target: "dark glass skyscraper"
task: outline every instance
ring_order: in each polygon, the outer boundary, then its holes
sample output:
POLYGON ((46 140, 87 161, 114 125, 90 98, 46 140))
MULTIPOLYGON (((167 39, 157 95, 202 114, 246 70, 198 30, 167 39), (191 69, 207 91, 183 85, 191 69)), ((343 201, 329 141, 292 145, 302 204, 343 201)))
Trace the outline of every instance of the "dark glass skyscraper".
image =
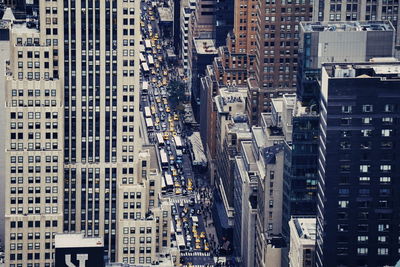
POLYGON ((400 129, 400 62, 386 60, 385 64, 379 62, 355 64, 323 64, 321 86, 319 151, 318 172, 319 176, 317 216, 317 254, 316 258, 317 266, 393 266, 399 260, 400 202, 398 195, 400 179, 398 168, 400 161, 397 151, 400 129))

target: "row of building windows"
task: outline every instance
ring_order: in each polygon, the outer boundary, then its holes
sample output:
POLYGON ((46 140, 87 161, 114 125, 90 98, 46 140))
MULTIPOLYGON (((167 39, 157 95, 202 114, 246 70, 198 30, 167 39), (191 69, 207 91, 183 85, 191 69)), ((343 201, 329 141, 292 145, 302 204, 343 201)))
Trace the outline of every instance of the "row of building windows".
MULTIPOLYGON (((24 182, 24 177, 10 177, 10 183, 13 184, 23 184, 24 182)), ((42 182, 40 175, 35 177, 28 177, 28 182, 29 184, 38 183, 38 184, 42 182)), ((46 176, 45 179, 45 183, 58 183, 58 176, 46 176)))
POLYGON ((25 91, 27 92, 27 96, 32 97, 39 97, 41 96, 41 92, 44 91, 44 96, 49 97, 51 96, 54 97, 57 95, 57 90, 55 89, 50 89, 52 90, 46 89, 44 90, 36 89, 35 90, 31 89, 26 90, 18 89, 20 90, 14 89, 11 90, 12 96, 14 96, 23 97, 25 91))
MULTIPOLYGON (((10 125, 10 129, 24 129, 23 124, 23 122, 11 122, 10 125)), ((58 129, 58 122, 46 122, 45 125, 45 129, 58 129)), ((41 129, 41 123, 39 122, 34 122, 36 123, 30 122, 28 122, 28 129, 41 129)))

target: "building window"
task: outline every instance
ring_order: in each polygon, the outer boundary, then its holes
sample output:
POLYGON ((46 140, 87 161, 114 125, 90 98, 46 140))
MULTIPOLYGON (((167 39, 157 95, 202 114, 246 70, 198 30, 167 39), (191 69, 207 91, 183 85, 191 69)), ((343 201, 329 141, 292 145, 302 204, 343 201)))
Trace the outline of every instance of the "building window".
POLYGON ((371 105, 363 105, 362 107, 362 111, 365 112, 372 112, 373 110, 373 106, 371 105))

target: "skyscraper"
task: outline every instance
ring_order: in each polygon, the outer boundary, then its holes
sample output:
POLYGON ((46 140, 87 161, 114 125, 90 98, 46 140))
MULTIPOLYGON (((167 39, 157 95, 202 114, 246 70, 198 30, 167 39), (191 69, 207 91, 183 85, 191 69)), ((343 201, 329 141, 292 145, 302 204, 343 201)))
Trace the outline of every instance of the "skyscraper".
POLYGON ((395 196, 399 186, 397 167, 400 163, 396 151, 396 141, 398 141, 399 126, 398 122, 400 93, 400 62, 388 60, 385 62, 324 64, 322 70, 320 113, 319 185, 318 190, 316 260, 317 266, 394 266, 398 259, 399 247, 399 199, 395 196))
POLYGON ((140 120, 139 103, 140 99, 138 54, 140 41, 140 1, 117 0, 111 1, 43 1, 39 2, 40 18, 29 27, 24 23, 13 22, 10 32, 10 59, 7 66, 6 87, 7 140, 6 147, 6 258, 7 266, 31 265, 52 266, 53 234, 81 232, 88 236, 103 236, 106 256, 112 261, 151 263, 160 248, 169 246, 169 214, 167 206, 158 204, 159 185, 155 181, 159 172, 157 164, 152 162, 156 156, 151 147, 143 151, 139 130, 140 120), (140 256, 122 240, 132 232, 136 235, 151 233, 151 248, 140 256), (122 201, 127 195, 129 199, 135 199, 134 205, 122 201), (141 230, 143 224, 153 229, 141 230), (149 218, 149 209, 154 216, 149 218))
POLYGON ((311 20, 312 12, 312 1, 307 0, 297 1, 291 1, 259 0, 257 3, 258 7, 257 11, 256 36, 255 58, 254 63, 255 72, 254 79, 249 81, 249 99, 252 99, 247 108, 247 113, 251 120, 252 124, 260 124, 261 113, 271 111, 271 98, 279 96, 285 93, 290 93, 295 92, 297 67, 298 52, 299 22, 311 20))
POLYGON ((123 182, 123 178, 129 179, 135 171, 132 163, 136 160, 141 141, 139 135, 139 114, 139 79, 138 48, 140 41, 140 1, 115 0, 113 1, 74 1, 54 2, 40 1, 42 33, 57 54, 54 60, 58 60, 64 100, 64 215, 63 231, 84 232, 88 235, 104 235, 105 250, 112 261, 116 260, 116 227, 121 215, 117 213, 118 186, 123 182))

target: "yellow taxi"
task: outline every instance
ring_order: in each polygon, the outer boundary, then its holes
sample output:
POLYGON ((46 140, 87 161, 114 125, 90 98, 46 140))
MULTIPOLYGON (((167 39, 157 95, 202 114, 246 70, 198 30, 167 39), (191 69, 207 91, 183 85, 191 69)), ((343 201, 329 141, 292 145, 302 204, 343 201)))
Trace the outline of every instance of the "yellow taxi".
POLYGON ((161 55, 157 57, 160 62, 162 62, 162 58, 163 59, 161 55))
POLYGON ((172 175, 175 176, 177 176, 177 173, 176 169, 173 169, 172 171, 172 175))
POLYGON ((166 79, 163 79, 162 84, 164 86, 166 86, 168 82, 166 79))
POLYGON ((159 36, 157 32, 155 35, 155 39, 156 37, 158 40, 159 36))
POLYGON ((174 114, 174 120, 177 121, 179 120, 179 118, 178 114, 174 114))
POLYGON ((196 243, 195 248, 196 249, 201 249, 201 248, 200 244, 196 243))
POLYGON ((205 252, 206 251, 209 251, 209 247, 207 242, 204 247, 205 252))
POLYGON ((163 102, 165 106, 166 104, 167 106, 168 102, 167 98, 163 98, 163 102))
POLYGON ((175 182, 174 186, 177 188, 180 188, 182 186, 178 183, 180 182, 175 182))
POLYGON ((188 184, 192 185, 193 182, 191 178, 188 178, 188 182, 187 180, 188 184))
POLYGON ((197 243, 201 243, 201 240, 198 238, 196 238, 195 242, 197 243))
POLYGON ((177 135, 176 131, 173 131, 172 134, 172 136, 177 136, 177 135))
POLYGON ((156 61, 155 66, 157 69, 160 67, 160 64, 157 62, 156 61))
POLYGON ((148 15, 150 16, 154 15, 154 12, 150 9, 149 8, 148 15))
POLYGON ((161 46, 159 45, 157 45, 157 49, 160 50, 161 50, 161 46))
POLYGON ((168 140, 169 138, 169 134, 168 133, 164 133, 163 136, 164 140, 168 140))
POLYGON ((160 121, 159 117, 156 117, 155 119, 156 123, 159 123, 160 121))
POLYGON ((187 222, 188 220, 187 216, 186 218, 185 216, 182 220, 184 221, 182 222, 187 222))
POLYGON ((187 189, 188 191, 192 191, 193 190, 192 186, 188 186, 187 189))
POLYGON ((152 76, 153 75, 157 74, 156 73, 156 72, 153 68, 151 71, 152 76))
POLYGON ((205 232, 201 232, 200 237, 201 238, 205 238, 205 232))
POLYGON ((145 24, 142 20, 140 23, 141 27, 145 27, 145 24))
POLYGON ((169 116, 168 119, 169 122, 172 122, 173 120, 172 116, 169 116))
POLYGON ((175 193, 176 195, 180 195, 182 193, 182 189, 180 188, 175 188, 175 193))
POLYGON ((160 103, 161 101, 160 97, 157 97, 156 100, 157 103, 160 103))
POLYGON ((154 15, 153 17, 152 15, 150 18, 151 21, 154 21, 155 19, 154 15))
POLYGON ((164 70, 163 73, 164 76, 167 76, 168 74, 167 70, 164 70))
POLYGON ((168 114, 170 111, 170 107, 168 105, 165 109, 168 114))
POLYGON ((153 104, 151 107, 151 114, 153 114, 154 115, 156 111, 155 108, 155 107, 153 104))
POLYGON ((172 154, 170 157, 170 160, 174 160, 174 156, 172 154))

